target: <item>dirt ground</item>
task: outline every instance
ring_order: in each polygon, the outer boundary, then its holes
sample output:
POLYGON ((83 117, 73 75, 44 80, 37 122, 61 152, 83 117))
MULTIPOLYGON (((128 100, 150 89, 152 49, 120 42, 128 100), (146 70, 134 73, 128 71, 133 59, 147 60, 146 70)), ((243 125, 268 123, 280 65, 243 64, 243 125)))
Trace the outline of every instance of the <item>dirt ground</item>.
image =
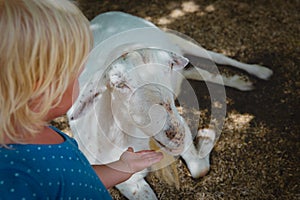
MULTIPOLYGON (((211 154, 211 169, 208 175, 199 179, 191 178, 182 160, 177 161, 180 177, 181 186, 179 190, 162 182, 152 175, 146 178, 156 192, 159 199, 167 200, 186 199, 300 199, 300 116, 299 112, 300 82, 300 57, 300 0, 293 0, 175 0, 160 0, 142 1, 138 0, 108 1, 90 1, 78 0, 79 6, 85 15, 90 19, 102 12, 114 10, 127 12, 148 19, 157 25, 178 31, 195 39, 205 48, 219 52, 244 62, 262 64, 272 69, 274 73, 270 80, 263 81, 249 75, 249 79, 255 83, 255 90, 248 92, 243 92, 230 88, 226 88, 227 102, 227 117, 221 136, 211 154)), ((200 126, 204 127, 210 108, 210 100, 205 92, 206 87, 204 83, 191 82, 197 94, 204 120, 200 126)), ((125 199, 117 190, 111 189, 114 199, 125 199)), ((59 119, 54 123, 60 127, 63 120, 59 119)), ((241 71, 232 71, 237 74, 241 71)))

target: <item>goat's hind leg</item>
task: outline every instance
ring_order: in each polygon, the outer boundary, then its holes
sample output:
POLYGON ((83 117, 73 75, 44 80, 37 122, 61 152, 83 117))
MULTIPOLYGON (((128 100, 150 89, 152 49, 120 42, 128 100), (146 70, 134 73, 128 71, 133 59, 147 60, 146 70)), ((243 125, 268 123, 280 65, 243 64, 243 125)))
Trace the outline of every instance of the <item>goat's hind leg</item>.
POLYGON ((218 64, 233 66, 240 69, 245 71, 257 77, 265 80, 269 79, 272 74, 273 74, 272 70, 269 69, 263 66, 258 65, 254 64, 249 64, 243 63, 228 57, 222 54, 207 50, 207 52, 212 59, 212 60, 218 64))
POLYGON ((183 72, 184 77, 188 79, 200 81, 205 81, 214 83, 231 87, 235 88, 239 90, 244 91, 252 90, 253 86, 252 82, 248 81, 245 81, 241 76, 237 75, 236 75, 229 77, 223 76, 219 74, 214 74, 200 68, 192 67, 188 69, 185 69, 183 72))
POLYGON ((175 32, 171 31, 167 31, 166 33, 170 40, 181 49, 182 53, 185 54, 203 58, 210 59, 216 63, 218 64, 229 65, 243 70, 259 78, 267 80, 273 73, 272 70, 269 69, 263 66, 258 65, 254 64, 249 64, 243 63, 228 57, 222 54, 207 50, 198 45, 197 42, 190 38, 182 34, 175 32))
MULTIPOLYGON (((188 58, 192 56, 197 59, 201 60, 205 59, 210 60, 218 64, 234 66, 235 67, 246 71, 251 74, 263 79, 268 79, 272 75, 273 71, 263 66, 252 64, 247 64, 237 61, 226 56, 225 55, 206 50, 196 43, 195 41, 188 37, 179 33, 174 33, 171 31, 167 31, 166 33, 169 39, 181 50, 182 54, 188 58)), ((221 76, 215 75, 200 68, 200 66, 195 65, 196 69, 195 68, 191 68, 184 71, 184 76, 189 79, 198 80, 202 80, 232 87, 236 88, 240 90, 249 90, 253 89, 252 83, 249 81, 245 81, 243 77, 237 75, 230 77, 221 76)))
POLYGON ((236 88, 240 90, 249 90, 253 89, 251 82, 245 80, 240 76, 236 75, 232 77, 227 77, 216 74, 211 73, 201 68, 198 64, 193 64, 200 60, 200 64, 204 60, 210 61, 209 65, 213 64, 215 66, 211 61, 216 61, 212 59, 217 59, 218 62, 225 63, 225 61, 228 61, 227 57, 222 55, 216 56, 220 54, 214 54, 198 45, 191 39, 185 36, 176 34, 171 32, 166 32, 167 35, 172 43, 173 43, 180 49, 182 54, 188 58, 193 57, 193 61, 191 62, 195 67, 190 68, 183 71, 184 76, 188 79, 190 79, 202 81, 202 80, 218 84, 236 88))

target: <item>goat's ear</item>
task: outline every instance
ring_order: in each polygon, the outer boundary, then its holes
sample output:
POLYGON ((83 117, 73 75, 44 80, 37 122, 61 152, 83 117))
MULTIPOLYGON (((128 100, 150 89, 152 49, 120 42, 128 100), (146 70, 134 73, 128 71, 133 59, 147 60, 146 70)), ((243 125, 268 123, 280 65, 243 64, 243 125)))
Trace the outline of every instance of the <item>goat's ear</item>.
POLYGON ((98 86, 94 84, 97 83, 92 81, 88 83, 82 88, 81 89, 81 93, 75 102, 70 109, 67 114, 69 118, 69 120, 74 120, 84 116, 86 114, 93 110, 94 106, 95 103, 100 100, 104 93, 107 89, 108 88, 104 86, 100 87, 96 87, 98 86))
POLYGON ((171 58, 170 62, 169 66, 170 64, 171 69, 176 70, 182 70, 189 62, 190 61, 186 58, 182 56, 171 52, 170 55, 171 53, 171 58))

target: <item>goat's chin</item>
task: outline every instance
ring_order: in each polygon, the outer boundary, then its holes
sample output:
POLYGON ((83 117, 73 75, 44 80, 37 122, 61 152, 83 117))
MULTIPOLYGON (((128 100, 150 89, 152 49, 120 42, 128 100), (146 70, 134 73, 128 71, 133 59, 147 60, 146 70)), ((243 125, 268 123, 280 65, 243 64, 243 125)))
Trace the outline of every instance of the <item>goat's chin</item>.
POLYGON ((182 143, 179 147, 173 148, 175 147, 170 147, 166 145, 165 145, 159 141, 155 139, 154 139, 159 147, 163 150, 170 154, 174 156, 178 156, 179 155, 183 152, 184 148, 184 146, 182 143))

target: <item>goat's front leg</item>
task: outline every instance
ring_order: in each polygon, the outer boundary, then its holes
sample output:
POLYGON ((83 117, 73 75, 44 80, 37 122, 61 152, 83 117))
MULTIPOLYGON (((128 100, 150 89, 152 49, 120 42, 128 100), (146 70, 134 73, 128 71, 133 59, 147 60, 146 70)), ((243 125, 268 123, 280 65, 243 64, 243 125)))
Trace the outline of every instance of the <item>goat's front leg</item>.
POLYGON ((135 174, 128 180, 122 183, 117 185, 116 187, 124 196, 130 200, 138 200, 142 199, 149 200, 155 200, 157 199, 156 195, 152 189, 144 179, 145 173, 138 173, 136 174, 135 174))
POLYGON ((189 127, 186 124, 186 135, 185 142, 186 146, 184 151, 181 155, 181 156, 185 161, 190 172, 193 178, 197 178, 205 176, 208 172, 210 168, 210 165, 209 156, 214 144, 215 135, 214 131, 207 129, 201 130, 199 131, 197 136, 198 140, 197 148, 195 147, 189 127))

